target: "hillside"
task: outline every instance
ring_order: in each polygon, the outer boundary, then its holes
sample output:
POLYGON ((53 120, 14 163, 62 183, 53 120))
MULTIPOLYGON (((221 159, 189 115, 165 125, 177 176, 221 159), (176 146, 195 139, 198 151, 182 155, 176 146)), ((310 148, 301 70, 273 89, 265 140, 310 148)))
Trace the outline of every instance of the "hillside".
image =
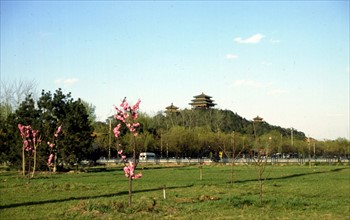
MULTIPOLYGON (((255 122, 253 127, 253 120, 248 120, 230 110, 212 109, 186 109, 177 111, 176 113, 167 113, 166 116, 161 116, 159 113, 156 117, 164 118, 163 119, 167 127, 176 125, 181 126, 188 128, 204 126, 209 126, 213 132, 219 131, 219 130, 226 133, 230 133, 234 131, 243 134, 249 134, 254 135, 254 126, 256 127, 255 131, 257 136, 268 133, 272 131, 276 131, 285 136, 290 136, 292 132, 290 128, 283 128, 279 126, 272 125, 265 121, 259 122, 255 122)), ((293 129, 293 134, 294 138, 299 139, 305 139, 306 137, 304 133, 293 129)))

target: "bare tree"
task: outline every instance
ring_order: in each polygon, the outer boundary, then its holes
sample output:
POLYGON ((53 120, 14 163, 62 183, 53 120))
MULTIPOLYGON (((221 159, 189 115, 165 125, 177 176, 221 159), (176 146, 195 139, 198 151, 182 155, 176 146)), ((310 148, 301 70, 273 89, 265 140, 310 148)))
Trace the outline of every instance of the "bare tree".
POLYGON ((8 115, 18 108, 22 101, 24 101, 27 96, 31 94, 34 99, 36 99, 36 84, 35 80, 28 81, 20 79, 15 79, 15 80, 11 82, 6 82, 8 81, 1 80, 0 93, 0 98, 2 117, 7 118, 8 115))
POLYGON ((260 205, 262 205, 263 191, 263 185, 265 178, 263 177, 265 170, 267 162, 267 153, 265 150, 261 149, 260 149, 257 154, 257 156, 253 157, 254 162, 254 166, 255 166, 259 183, 259 199, 260 205))
MULTIPOLYGON (((263 191, 263 186, 264 180, 267 178, 263 178, 265 170, 267 164, 267 160, 269 151, 269 144, 265 147, 260 143, 260 139, 257 138, 257 124, 259 124, 263 122, 263 118, 262 118, 258 116, 253 119, 254 136, 255 142, 255 148, 257 152, 256 153, 255 151, 253 156, 252 154, 253 159, 253 163, 256 169, 258 179, 259 183, 259 199, 260 205, 262 205, 263 191)), ((269 142, 271 139, 271 137, 269 137, 269 142)))

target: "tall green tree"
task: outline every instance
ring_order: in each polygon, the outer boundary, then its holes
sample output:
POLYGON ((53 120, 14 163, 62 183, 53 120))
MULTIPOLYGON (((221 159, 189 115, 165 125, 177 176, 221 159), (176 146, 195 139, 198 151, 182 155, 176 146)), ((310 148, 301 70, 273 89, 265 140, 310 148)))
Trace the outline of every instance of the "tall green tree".
POLYGON ((80 99, 76 101, 71 100, 64 106, 64 117, 59 121, 62 121, 63 133, 60 144, 59 149, 59 155, 61 155, 61 159, 65 162, 72 164, 81 160, 88 158, 92 150, 92 143, 93 139, 92 134, 93 130, 90 124, 89 120, 89 116, 86 109, 84 105, 80 99))

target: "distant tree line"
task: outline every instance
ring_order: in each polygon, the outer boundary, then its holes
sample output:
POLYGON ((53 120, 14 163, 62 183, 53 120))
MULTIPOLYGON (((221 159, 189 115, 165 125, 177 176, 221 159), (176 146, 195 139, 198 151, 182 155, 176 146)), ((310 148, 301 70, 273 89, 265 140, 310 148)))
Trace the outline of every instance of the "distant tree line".
MULTIPOLYGON (((349 140, 342 138, 335 140, 317 141, 313 139, 308 139, 303 132, 271 125, 264 121, 260 122, 255 122, 248 120, 229 110, 213 109, 186 109, 173 113, 160 112, 153 117, 140 112, 138 121, 141 125, 138 129, 139 134, 136 139, 138 152, 154 152, 160 157, 189 157, 194 158, 211 156, 225 151, 225 156, 242 154, 250 155, 263 149, 268 149, 268 155, 279 153, 296 153, 302 155, 313 155, 327 157, 349 157, 349 140)), ((117 151, 121 146, 125 151, 125 153, 131 155, 132 137, 125 126, 121 128, 121 138, 116 140, 112 131, 118 122, 111 115, 105 122, 97 121, 94 112, 94 106, 80 99, 74 100, 70 93, 64 94, 60 88, 53 93, 43 90, 40 97, 34 99, 29 91, 19 105, 11 105, 9 97, 2 97, 0 105, 0 162, 20 166, 22 145, 17 124, 31 125, 33 129, 39 130, 42 142, 38 148, 37 157, 38 169, 47 169, 46 165, 49 154, 49 148, 48 144, 58 126, 62 125, 62 133, 57 140, 58 162, 62 165, 72 165, 86 159, 96 160, 101 157, 117 157, 117 151)))
MULTIPOLYGON (((137 139, 139 152, 149 151, 154 152, 160 157, 189 157, 193 158, 206 157, 217 154, 220 152, 225 152, 224 156, 241 155, 251 156, 265 148, 270 156, 279 153, 291 154, 308 157, 308 155, 321 157, 349 157, 349 141, 343 138, 335 140, 319 141, 311 138, 307 138, 303 132, 290 128, 285 128, 271 125, 266 122, 255 122, 248 120, 229 110, 211 109, 187 109, 168 114, 161 112, 152 117, 141 113, 139 119, 140 125, 139 135, 137 139)), ((96 122, 94 131, 96 135, 94 143, 99 152, 95 155, 108 157, 111 148, 111 156, 116 156, 117 146, 122 145, 127 153, 131 154, 131 136, 126 133, 126 128, 124 128, 124 133, 117 143, 113 137, 109 139, 112 134, 109 130, 109 122, 112 128, 116 125, 116 121, 111 117, 105 122, 96 122)))

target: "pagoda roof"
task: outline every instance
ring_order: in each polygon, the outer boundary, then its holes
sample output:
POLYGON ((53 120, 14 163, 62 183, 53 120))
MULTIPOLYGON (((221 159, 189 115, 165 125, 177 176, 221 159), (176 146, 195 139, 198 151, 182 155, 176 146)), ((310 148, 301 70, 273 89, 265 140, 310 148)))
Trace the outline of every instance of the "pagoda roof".
POLYGON ((209 98, 209 99, 213 97, 207 95, 202 92, 200 95, 194 96, 192 97, 197 98, 209 98))
POLYGON ((171 103, 171 105, 165 108, 168 110, 176 110, 180 108, 178 107, 173 105, 173 103, 171 103))
POLYGON ((205 99, 202 98, 198 99, 194 99, 190 101, 198 103, 201 102, 202 102, 209 103, 207 102, 213 103, 213 100, 209 99, 205 99))
POLYGON ((197 108, 208 108, 212 107, 216 105, 217 104, 213 103, 213 100, 211 100, 212 97, 208 95, 207 95, 202 92, 200 95, 194 96, 192 96, 196 99, 190 100, 193 102, 189 103, 192 107, 197 108))
POLYGON ((179 107, 173 105, 173 103, 171 103, 171 105, 166 107, 166 111, 167 113, 174 112, 178 112, 179 107))
POLYGON ((258 116, 252 119, 256 122, 262 122, 263 120, 264 119, 260 117, 258 116))

